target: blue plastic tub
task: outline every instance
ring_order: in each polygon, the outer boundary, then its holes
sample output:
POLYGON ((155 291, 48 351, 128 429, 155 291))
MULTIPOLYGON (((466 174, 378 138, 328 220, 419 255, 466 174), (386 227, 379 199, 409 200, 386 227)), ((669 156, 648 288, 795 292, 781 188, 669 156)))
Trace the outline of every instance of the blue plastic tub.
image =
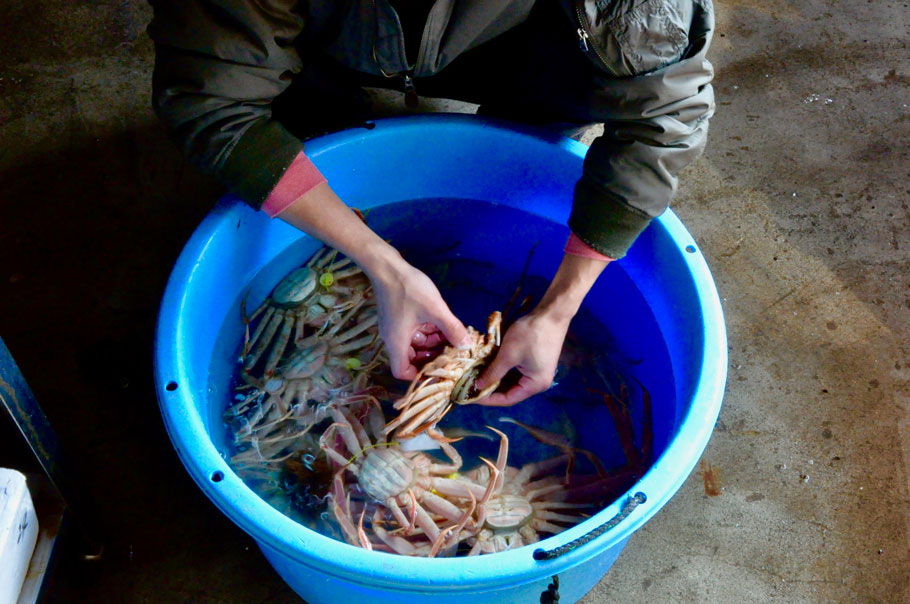
MULTIPOLYGON (((198 485, 226 515, 253 537, 278 573, 310 604, 346 602, 535 603, 556 574, 560 577, 560 602, 576 602, 600 580, 618 556, 631 534, 666 504, 692 471, 708 440, 720 409, 728 365, 725 329, 717 293, 706 263, 686 229, 670 210, 652 223, 623 261, 611 264, 585 302, 585 311, 605 327, 603 354, 626 361, 634 375, 647 382, 655 403, 655 455, 649 471, 624 495, 592 518, 539 544, 493 555, 451 559, 418 559, 364 550, 324 536, 294 522, 260 499, 225 463, 226 435, 221 420, 240 335, 239 301, 249 290, 252 303, 262 299, 282 276, 304 261, 320 244, 278 220, 271 220, 234 199, 224 198, 197 228, 175 265, 162 302, 156 339, 155 370, 157 391, 166 428, 183 463, 198 485), (546 560, 534 551, 557 551, 614 518, 611 528, 583 544, 546 560)), ((532 245, 537 244, 529 274, 549 276, 559 263, 573 191, 587 147, 566 138, 467 116, 421 116, 377 121, 374 127, 325 136, 307 143, 307 152, 344 201, 368 212, 368 220, 397 244, 417 249, 416 259, 434 254, 469 263, 468 274, 482 283, 499 283, 510 292, 532 245), (496 266, 511 266, 514 274, 498 277, 496 266)), ((446 297, 457 314, 468 323, 480 325, 491 304, 479 289, 450 277, 446 297)), ((588 442, 610 432, 605 421, 576 422, 588 442)), ((532 400, 509 411, 514 417, 539 417, 548 412, 532 400)))

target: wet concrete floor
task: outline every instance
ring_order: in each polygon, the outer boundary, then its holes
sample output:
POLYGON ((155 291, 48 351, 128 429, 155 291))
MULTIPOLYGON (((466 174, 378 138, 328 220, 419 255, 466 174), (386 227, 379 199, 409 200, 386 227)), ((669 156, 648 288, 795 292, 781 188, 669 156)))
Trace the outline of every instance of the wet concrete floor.
MULTIPOLYGON (((587 604, 645 602, 910 602, 910 167, 910 11, 904 2, 746 0, 717 2, 718 32, 712 49, 718 104, 707 151, 684 175, 674 208, 700 244, 715 277, 727 317, 730 363, 724 407, 700 465, 666 507, 635 534, 613 568, 583 601, 587 604)), ((288 603, 300 601, 267 564, 251 539, 216 510, 188 477, 164 432, 152 386, 151 357, 155 317, 165 280, 183 244, 221 190, 184 163, 148 106, 153 49, 144 32, 152 11, 142 2, 79 2, 9 2, 0 8, 0 56, 0 332, 54 425, 103 528, 107 549, 102 561, 88 564, 65 551, 48 602, 111 602, 288 603)))

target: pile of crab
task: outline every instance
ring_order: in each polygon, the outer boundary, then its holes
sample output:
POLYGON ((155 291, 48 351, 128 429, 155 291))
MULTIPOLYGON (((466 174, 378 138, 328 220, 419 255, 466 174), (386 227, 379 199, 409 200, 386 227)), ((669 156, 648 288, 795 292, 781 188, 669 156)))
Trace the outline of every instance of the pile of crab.
POLYGON ((604 506, 640 478, 651 456, 651 405, 647 390, 641 389, 643 428, 639 447, 630 417, 628 392, 623 387, 616 396, 600 392, 613 419, 627 460, 623 467, 607 469, 593 453, 572 446, 565 437, 503 417, 499 420, 519 425, 533 438, 558 450, 555 456, 516 467, 509 464, 509 440, 503 431, 487 427, 499 446, 494 461, 481 457, 477 466, 466 469, 455 437, 437 424, 454 406, 475 403, 497 389, 498 383, 477 392, 473 383, 500 345, 501 314, 491 314, 485 334, 468 327, 474 345, 461 350, 449 346, 423 366, 407 389, 397 397, 389 392, 388 362, 378 335, 376 310, 368 279, 349 261, 326 247, 303 266, 288 274, 252 314, 242 313, 246 327, 234 404, 224 413, 237 453, 229 460, 236 471, 282 512, 305 509, 322 517, 321 529, 361 548, 418 556, 492 553, 520 547, 573 526, 604 506), (574 472, 576 455, 588 458, 589 473, 574 472))
MULTIPOLYGON (((263 302, 247 316, 245 299, 241 306, 244 334, 233 401, 222 415, 232 435, 234 453, 229 462, 246 481, 258 484, 262 495, 275 504, 285 495, 298 496, 295 474, 304 479, 319 466, 318 436, 310 432, 329 416, 330 409, 370 399, 373 388, 371 375, 388 365, 378 333, 376 308, 369 280, 358 267, 335 251, 324 247, 305 264, 286 275, 263 302)), ((326 497, 314 483, 312 497, 307 493, 308 504, 318 504, 326 497)))

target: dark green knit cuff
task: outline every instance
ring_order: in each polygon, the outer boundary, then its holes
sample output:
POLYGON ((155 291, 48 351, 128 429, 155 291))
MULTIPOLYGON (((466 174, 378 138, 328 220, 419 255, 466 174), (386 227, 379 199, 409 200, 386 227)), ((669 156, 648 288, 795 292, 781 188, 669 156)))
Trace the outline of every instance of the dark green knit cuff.
POLYGON ((622 258, 640 234, 647 227, 651 220, 651 216, 644 212, 612 198, 606 191, 582 177, 576 185, 573 205, 568 225, 573 233, 596 251, 615 259, 622 258))
POLYGON ((216 172, 219 180, 234 194, 258 210, 303 147, 302 142, 291 134, 279 122, 268 120, 261 120, 249 128, 239 140, 216 172))

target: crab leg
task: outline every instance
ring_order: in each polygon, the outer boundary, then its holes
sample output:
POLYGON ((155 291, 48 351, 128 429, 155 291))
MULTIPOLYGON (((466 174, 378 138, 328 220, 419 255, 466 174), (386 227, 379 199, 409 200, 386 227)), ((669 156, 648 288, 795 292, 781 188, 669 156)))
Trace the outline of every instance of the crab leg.
POLYGON ((280 423, 288 419, 293 415, 293 411, 287 411, 286 413, 277 418, 273 420, 263 424, 256 427, 256 430, 259 431, 275 426, 280 423))
POLYGON ((426 390, 427 394, 417 402, 403 410, 399 416, 387 424, 384 431, 387 433, 393 430, 400 425, 415 416, 422 413, 428 409, 433 409, 445 403, 448 399, 448 393, 445 392, 447 384, 440 384, 431 386, 426 390))
POLYGON ((270 413, 274 406, 273 396, 269 396, 265 401, 254 413, 247 424, 235 435, 235 438, 251 435, 259 422, 270 413))
POLYGON ((614 421, 621 445, 628 461, 631 465, 636 466, 640 464, 642 453, 634 446, 634 431, 629 414, 628 408, 625 402, 627 396, 625 388, 621 390, 626 395, 621 402, 611 395, 604 393, 600 393, 614 421))
POLYGON ((264 311, 268 306, 268 299, 264 300, 251 316, 246 316, 246 303, 249 293, 248 291, 241 303, 241 314, 244 325, 244 343, 242 357, 246 357, 249 352, 249 349, 251 345, 250 338, 250 323, 264 311))
POLYGON ((360 445, 358 451, 362 451, 370 447, 371 441, 366 431, 363 427, 360 421, 351 421, 350 417, 346 410, 334 405, 330 407, 330 412, 336 421, 342 419, 350 426, 360 445))
POLYGON ((332 406, 329 411, 335 421, 336 430, 344 442, 349 452, 356 458, 362 457, 363 451, 369 443, 365 445, 361 442, 358 435, 345 415, 336 408, 332 406))
POLYGON ((352 319, 364 304, 365 300, 359 302, 338 320, 336 324, 326 332, 324 327, 321 331, 325 331, 325 335, 332 338, 338 331, 352 319))
POLYGON ((300 318, 297 322, 294 335, 294 340, 295 344, 300 341, 304 339, 305 335, 306 321, 300 318))
POLYGON ((343 343, 373 326, 378 323, 378 314, 374 313, 370 313, 369 315, 353 327, 342 333, 335 338, 338 343, 343 343))
POLYGON ((273 375, 280 359, 286 348, 296 319, 292 312, 287 312, 284 317, 284 321, 279 332, 274 345, 266 361, 264 368, 264 375, 269 376, 273 375))
POLYGON ((564 454, 545 460, 537 462, 529 463, 523 466, 515 478, 516 482, 521 483, 525 482, 531 477, 540 475, 548 472, 554 468, 568 461, 571 456, 565 452, 564 454))
POLYGON ((430 465, 430 472, 437 474, 450 474, 458 471, 463 466, 463 461, 461 457, 454 447, 447 442, 440 442, 440 446, 442 450, 450 460, 449 464, 434 463, 430 465))
POLYGON ((332 251, 328 246, 324 246, 315 253, 307 263, 306 266, 313 268, 320 268, 329 261, 333 257, 330 253, 332 251))
POLYGON ((246 299, 249 294, 249 290, 243 301, 241 310, 243 319, 246 324, 248 324, 255 320, 255 319, 269 307, 269 299, 264 300, 251 315, 247 316, 245 315, 246 299))
POLYGON ((430 377, 434 377, 453 380, 457 380, 464 371, 458 366, 446 366, 439 368, 435 368, 424 374, 430 377))
POLYGON ((561 514, 554 512, 539 510, 535 511, 535 518, 545 520, 549 520, 562 522, 576 524, 582 517, 574 515, 561 514))
POLYGON ((363 527, 363 519, 366 511, 366 507, 364 507, 361 512, 359 520, 357 532, 358 536, 361 546, 369 551, 372 551, 372 545, 363 527))
POLYGON ((250 348, 256 345, 263 332, 271 320, 272 316, 276 313, 276 309, 268 305, 268 299, 262 303, 262 304, 253 315, 253 316, 246 320, 247 326, 248 328, 250 322, 266 307, 265 313, 254 331, 252 337, 248 338, 244 348, 244 357, 248 355, 250 348))
MULTIPOLYGON (((343 469, 349 465, 350 461, 339 453, 332 447, 329 444, 329 436, 330 432, 334 435, 340 424, 333 423, 326 428, 319 440, 320 447, 325 453, 327 457, 342 467, 343 469)), ((356 465, 349 467, 353 473, 357 474, 356 465)))
POLYGON ((472 515, 477 505, 477 503, 472 494, 470 508, 463 513, 454 526, 444 529, 434 542, 430 552, 429 557, 435 557, 444 544, 446 549, 451 547, 458 543, 463 537, 460 533, 472 515), (452 535, 451 539, 447 540, 444 538, 450 531, 452 535))
POLYGON ((280 311, 275 311, 263 332, 258 340, 254 337, 256 343, 252 353, 245 358, 244 369, 251 370, 257 363, 280 326, 284 317, 284 312, 280 311))
POLYGON ((534 524, 536 529, 539 531, 551 533, 555 535, 560 533, 567 529, 563 527, 544 521, 536 521, 534 524))
POLYGON ((483 542, 478 538, 467 555, 472 556, 477 555, 481 553, 483 542))
POLYGON ((422 504, 430 511, 440 515, 453 522, 459 522, 462 516, 463 512, 459 507, 447 500, 429 491, 422 493, 421 500, 422 504))
POLYGON ((397 535, 391 534, 381 527, 381 518, 377 509, 373 519, 373 531, 380 539, 394 551, 401 555, 408 555, 412 556, 418 554, 419 550, 413 543, 406 539, 397 535))
POLYGON ((561 509, 565 510, 574 509, 590 509, 593 505, 585 503, 571 503, 560 501, 544 501, 540 502, 534 503, 535 508, 543 511, 555 509, 561 509))
POLYGON ((650 461, 653 450, 654 433, 653 432, 653 410, 651 397, 649 391, 636 378, 636 381, 642 390, 643 427, 642 430, 642 452, 641 463, 646 464, 650 461))
POLYGON ((464 480, 438 477, 434 477, 429 482, 429 486, 440 494, 451 497, 466 498, 473 496, 477 498, 483 498, 486 493, 487 488, 478 484, 464 480))
POLYGON ((293 410, 297 402, 305 402, 303 391, 305 390, 306 386, 301 380, 290 380, 287 384, 286 388, 280 396, 282 401, 287 408, 293 410))
POLYGON ((362 274, 362 270, 358 267, 354 266, 334 273, 334 277, 336 281, 338 281, 358 275, 362 274))
POLYGON ((349 258, 345 257, 340 260, 336 261, 329 265, 325 267, 325 271, 334 273, 339 270, 346 267, 350 266, 354 262, 349 258))
POLYGON ((419 433, 428 428, 442 417, 451 408, 450 404, 446 406, 442 413, 440 413, 440 406, 437 404, 427 408, 412 419, 398 430, 398 436, 402 439, 419 433))
POLYGON ((420 382, 417 381, 423 378, 423 374, 421 371, 414 379, 404 395, 393 404, 393 408, 399 409, 412 403, 412 396, 414 392, 426 387, 432 383, 432 378, 428 378, 420 382))
POLYGON ((599 499, 604 499, 608 496, 624 490, 633 484, 634 480, 639 476, 635 469, 629 469, 616 474, 608 478, 598 479, 583 485, 569 488, 560 492, 557 497, 562 500, 593 501, 599 499))
POLYGON ((426 510, 418 502, 416 505, 415 520, 415 524, 422 529, 427 537, 432 541, 438 537, 440 529, 426 510))
POLYGON ((604 476, 608 474, 599 459, 590 451, 572 446, 566 437, 562 435, 549 432, 523 423, 508 417, 501 417, 499 421, 515 424, 526 430, 536 440, 544 444, 558 448, 570 456, 566 472, 567 481, 574 464, 574 455, 579 453, 585 456, 592 464, 599 475, 604 476))
POLYGON ((509 448, 509 443, 508 439, 504 433, 489 426, 486 426, 492 431, 499 435, 501 440, 495 467, 490 468, 498 471, 496 473, 496 480, 497 484, 495 488, 497 491, 502 488, 505 479, 502 475, 506 468, 507 459, 509 448))
POLYGON ((527 491, 525 495, 527 499, 532 501, 546 495, 563 490, 565 486, 561 484, 552 484, 536 489, 527 491))
POLYGON ((377 334, 369 334, 361 338, 336 347, 333 350, 334 353, 340 355, 346 354, 350 352, 360 350, 368 346, 374 342, 378 336, 377 334))
MULTIPOLYGON (((413 524, 413 520, 409 520, 404 513, 395 497, 390 497, 385 503, 386 507, 390 510, 395 520, 399 525, 401 527, 411 527, 413 524)), ((417 500, 411 499, 408 504, 414 504, 417 500)), ((416 513, 411 515, 416 519, 416 513)))
POLYGON ((258 397, 264 397, 266 393, 258 389, 250 394, 243 400, 229 408, 225 413, 226 416, 236 416, 249 405, 258 397))
POLYGON ((332 508, 333 514, 341 527, 347 541, 353 545, 357 545, 359 541, 358 532, 350 515, 350 494, 346 492, 341 474, 343 469, 336 473, 333 483, 332 496, 333 503, 332 508))

